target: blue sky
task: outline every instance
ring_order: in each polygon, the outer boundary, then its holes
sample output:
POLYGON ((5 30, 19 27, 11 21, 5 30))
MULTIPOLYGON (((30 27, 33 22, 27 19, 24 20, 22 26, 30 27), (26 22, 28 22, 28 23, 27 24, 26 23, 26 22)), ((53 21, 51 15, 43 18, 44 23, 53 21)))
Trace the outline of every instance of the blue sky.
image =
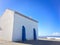
POLYGON ((13 10, 15 10, 25 15, 33 18, 34 19, 38 20, 39 22, 38 26, 39 25, 38 27, 39 31, 38 29, 39 34, 38 32, 39 36, 40 36, 44 35, 43 36, 47 35, 51 35, 56 33, 59 34, 60 34, 60 1, 58 0, 0 0, 0 16, 4 13, 5 9, 9 8, 13 10))

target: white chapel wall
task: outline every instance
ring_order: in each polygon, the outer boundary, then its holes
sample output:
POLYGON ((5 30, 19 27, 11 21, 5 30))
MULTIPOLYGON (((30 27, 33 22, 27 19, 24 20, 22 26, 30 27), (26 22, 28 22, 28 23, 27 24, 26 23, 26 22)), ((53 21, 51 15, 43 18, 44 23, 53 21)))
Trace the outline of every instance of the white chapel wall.
POLYGON ((26 32, 26 39, 29 40, 33 40, 33 28, 37 29, 36 30, 37 35, 36 33, 37 36, 38 34, 38 23, 33 21, 21 16, 20 15, 15 13, 14 18, 14 27, 13 36, 13 40, 18 40, 16 41, 21 40, 22 40, 22 26, 25 26, 26 32))
POLYGON ((11 41, 12 40, 12 36, 13 24, 13 18, 14 12, 9 10, 10 9, 7 9, 2 16, 1 20, 2 20, 1 26, 2 28, 3 33, 2 31, 3 35, 2 33, 2 38, 5 40, 11 41))

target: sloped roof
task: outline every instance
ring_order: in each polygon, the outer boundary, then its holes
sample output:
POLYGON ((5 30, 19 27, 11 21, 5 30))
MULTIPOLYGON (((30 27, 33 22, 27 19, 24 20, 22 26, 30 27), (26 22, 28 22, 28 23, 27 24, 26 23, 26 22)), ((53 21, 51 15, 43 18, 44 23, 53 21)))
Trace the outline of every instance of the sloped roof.
POLYGON ((39 22, 31 18, 20 13, 16 11, 14 12, 18 14, 19 14, 19 15, 24 17, 35 22, 39 22))
MULTIPOLYGON (((15 12, 13 13, 19 14, 19 15, 24 17, 28 19, 38 23, 38 21, 31 18, 20 13, 16 11, 12 10, 13 11, 15 12)), ((12 9, 7 9, 10 10, 12 9)))

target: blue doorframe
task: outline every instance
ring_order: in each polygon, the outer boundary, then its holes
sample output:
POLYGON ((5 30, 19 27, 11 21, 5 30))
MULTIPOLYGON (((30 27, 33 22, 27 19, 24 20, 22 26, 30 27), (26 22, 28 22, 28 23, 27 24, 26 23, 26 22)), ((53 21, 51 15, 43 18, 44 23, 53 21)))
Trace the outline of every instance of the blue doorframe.
POLYGON ((22 26, 22 41, 25 41, 26 39, 26 35, 25 28, 26 27, 22 26))
POLYGON ((37 30, 33 29, 34 40, 38 39, 36 37, 36 31, 37 30))

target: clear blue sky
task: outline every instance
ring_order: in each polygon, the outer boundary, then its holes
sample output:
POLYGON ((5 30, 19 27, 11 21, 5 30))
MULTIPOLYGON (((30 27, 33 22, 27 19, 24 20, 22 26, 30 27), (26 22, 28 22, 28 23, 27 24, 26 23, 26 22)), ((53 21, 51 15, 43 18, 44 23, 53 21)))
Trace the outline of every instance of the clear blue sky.
POLYGON ((50 35, 54 33, 55 35, 56 31, 58 33, 60 33, 60 1, 58 0, 0 0, 0 17, 2 15, 5 9, 9 8, 13 10, 15 10, 25 15, 33 18, 34 19, 38 20, 39 21, 39 25, 38 23, 39 27, 37 28, 39 28, 38 32, 40 33, 37 33, 41 36, 42 35, 50 35))

